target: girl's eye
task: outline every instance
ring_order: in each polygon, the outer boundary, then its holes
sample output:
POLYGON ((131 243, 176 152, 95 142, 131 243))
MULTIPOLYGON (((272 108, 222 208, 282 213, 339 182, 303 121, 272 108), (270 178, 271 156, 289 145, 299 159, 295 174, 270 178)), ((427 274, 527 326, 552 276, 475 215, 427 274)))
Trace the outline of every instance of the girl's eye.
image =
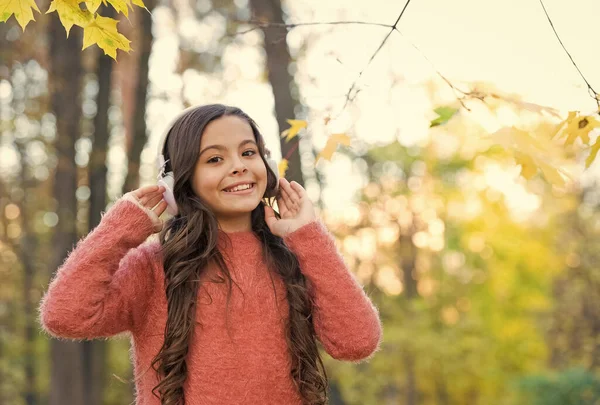
MULTIPOLYGON (((218 161, 214 159, 222 159, 221 157, 217 156, 215 156, 207 161, 207 163, 218 163, 218 161)), ((251 149, 243 152, 243 154, 250 152, 251 154, 245 156, 251 156, 256 154, 257 152, 251 149)))

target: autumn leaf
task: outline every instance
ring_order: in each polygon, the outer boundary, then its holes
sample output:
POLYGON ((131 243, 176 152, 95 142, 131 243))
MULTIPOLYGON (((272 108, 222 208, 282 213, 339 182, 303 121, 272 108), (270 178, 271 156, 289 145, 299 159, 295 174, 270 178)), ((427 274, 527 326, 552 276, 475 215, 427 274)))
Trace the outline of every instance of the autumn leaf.
POLYGON ((343 133, 338 134, 334 134, 329 137, 325 146, 321 152, 317 156, 315 164, 322 158, 331 161, 332 156, 335 151, 340 144, 347 146, 350 146, 350 137, 343 133))
POLYGON ((288 165, 289 163, 287 159, 283 159, 278 163, 278 167, 279 177, 281 178, 285 177, 285 175, 288 169, 288 165))
POLYGON ((505 127, 491 135, 491 139, 496 143, 512 154, 518 164, 521 165, 521 173, 526 179, 530 179, 536 175, 539 169, 542 173, 548 182, 559 187, 563 187, 566 183, 566 178, 571 178, 562 168, 560 162, 560 156, 553 145, 549 143, 543 143, 528 132, 515 127, 505 127))
POLYGON ((456 108, 445 106, 439 107, 433 110, 437 115, 438 113, 438 117, 431 121, 430 126, 431 127, 442 125, 449 121, 459 110, 456 108))
POLYGON ((107 5, 106 0, 87 0, 86 2, 85 0, 86 7, 91 13, 95 14, 102 3, 106 6, 107 5))
POLYGON ((73 25, 77 25, 83 27, 87 26, 94 18, 92 13, 88 10, 83 10, 80 8, 77 0, 53 0, 46 14, 56 11, 62 24, 65 27, 67 38, 73 25))
POLYGON ((596 142, 592 145, 590 149, 590 153, 586 160, 586 169, 590 167, 596 158, 600 149, 600 135, 596 140, 596 142))
POLYGON ((117 12, 122 13, 128 18, 129 7, 130 8, 132 8, 130 0, 108 0, 108 1, 113 7, 117 12))
POLYGON ((34 0, 2 0, 0 3, 0 22, 5 22, 14 14, 15 18, 24 31, 27 24, 31 21, 35 21, 33 14, 33 10, 40 12, 40 11, 34 0))
POLYGON ((535 154, 544 153, 548 150, 540 141, 530 135, 528 132, 512 126, 513 127, 504 127, 494 133, 490 136, 493 141, 507 149, 511 149, 529 155, 535 154))
POLYGON ((146 9, 149 13, 149 11, 142 0, 132 0, 132 3, 137 6, 146 9))
POLYGON ((83 50, 96 43, 109 56, 116 60, 116 52, 118 48, 126 52, 130 52, 130 41, 124 36, 117 31, 117 21, 113 19, 97 15, 93 21, 84 27, 83 50))
POLYGON ((538 114, 543 115, 545 113, 558 117, 562 117, 557 109, 550 107, 533 103, 527 102, 522 101, 518 96, 510 94, 506 94, 502 93, 495 89, 494 92, 488 93, 483 92, 484 96, 493 98, 507 102, 517 107, 522 110, 526 110, 538 114))
POLYGON ((590 131, 596 128, 600 128, 600 122, 592 116, 582 116, 575 112, 570 112, 566 121, 567 126, 564 132, 568 135, 564 145, 572 145, 577 138, 580 138, 585 145, 589 144, 590 140, 589 135, 590 131))
POLYGON ((515 159, 517 163, 521 166, 521 175, 528 180, 530 180, 537 174, 538 170, 534 160, 529 156, 525 154, 521 153, 517 151, 515 154, 515 159))
POLYGON ((291 126, 290 128, 286 130, 281 133, 281 137, 287 136, 286 141, 287 142, 288 142, 295 137, 302 128, 306 128, 307 124, 308 123, 304 120, 298 120, 288 119, 287 121, 291 126))
POLYGON ((562 187, 566 185, 565 172, 556 167, 553 166, 543 161, 537 161, 538 165, 544 176, 548 182, 552 184, 557 186, 562 187))

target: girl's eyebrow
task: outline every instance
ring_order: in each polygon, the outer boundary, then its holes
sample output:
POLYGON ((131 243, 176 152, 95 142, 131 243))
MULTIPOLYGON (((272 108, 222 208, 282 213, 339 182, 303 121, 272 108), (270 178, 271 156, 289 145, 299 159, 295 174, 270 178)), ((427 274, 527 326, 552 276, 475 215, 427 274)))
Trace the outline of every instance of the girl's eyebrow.
MULTIPOLYGON (((200 156, 207 150, 212 148, 215 149, 221 150, 225 150, 227 149, 225 146, 221 145, 209 145, 202 150, 199 155, 200 156)), ((243 146, 246 144, 251 143, 257 146, 255 141, 254 140, 246 139, 239 144, 238 148, 243 146)))

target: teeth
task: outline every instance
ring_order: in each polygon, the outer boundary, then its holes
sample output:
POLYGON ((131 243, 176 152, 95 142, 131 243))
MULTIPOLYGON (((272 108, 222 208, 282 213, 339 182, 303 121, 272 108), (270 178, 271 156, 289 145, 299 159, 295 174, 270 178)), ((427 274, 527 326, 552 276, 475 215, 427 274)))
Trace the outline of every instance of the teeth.
POLYGON ((232 189, 228 189, 224 191, 228 192, 232 192, 239 191, 251 188, 253 186, 250 184, 244 184, 246 185, 241 185, 236 187, 232 189))

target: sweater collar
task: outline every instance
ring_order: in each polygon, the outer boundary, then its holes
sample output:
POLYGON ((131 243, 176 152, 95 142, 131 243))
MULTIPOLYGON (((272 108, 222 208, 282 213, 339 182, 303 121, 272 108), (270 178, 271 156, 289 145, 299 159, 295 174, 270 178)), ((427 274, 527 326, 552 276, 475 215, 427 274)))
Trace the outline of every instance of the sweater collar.
POLYGON ((252 231, 248 231, 226 232, 222 230, 218 230, 218 247, 228 251, 233 248, 233 252, 245 252, 255 250, 260 247, 261 243, 260 239, 252 231))

